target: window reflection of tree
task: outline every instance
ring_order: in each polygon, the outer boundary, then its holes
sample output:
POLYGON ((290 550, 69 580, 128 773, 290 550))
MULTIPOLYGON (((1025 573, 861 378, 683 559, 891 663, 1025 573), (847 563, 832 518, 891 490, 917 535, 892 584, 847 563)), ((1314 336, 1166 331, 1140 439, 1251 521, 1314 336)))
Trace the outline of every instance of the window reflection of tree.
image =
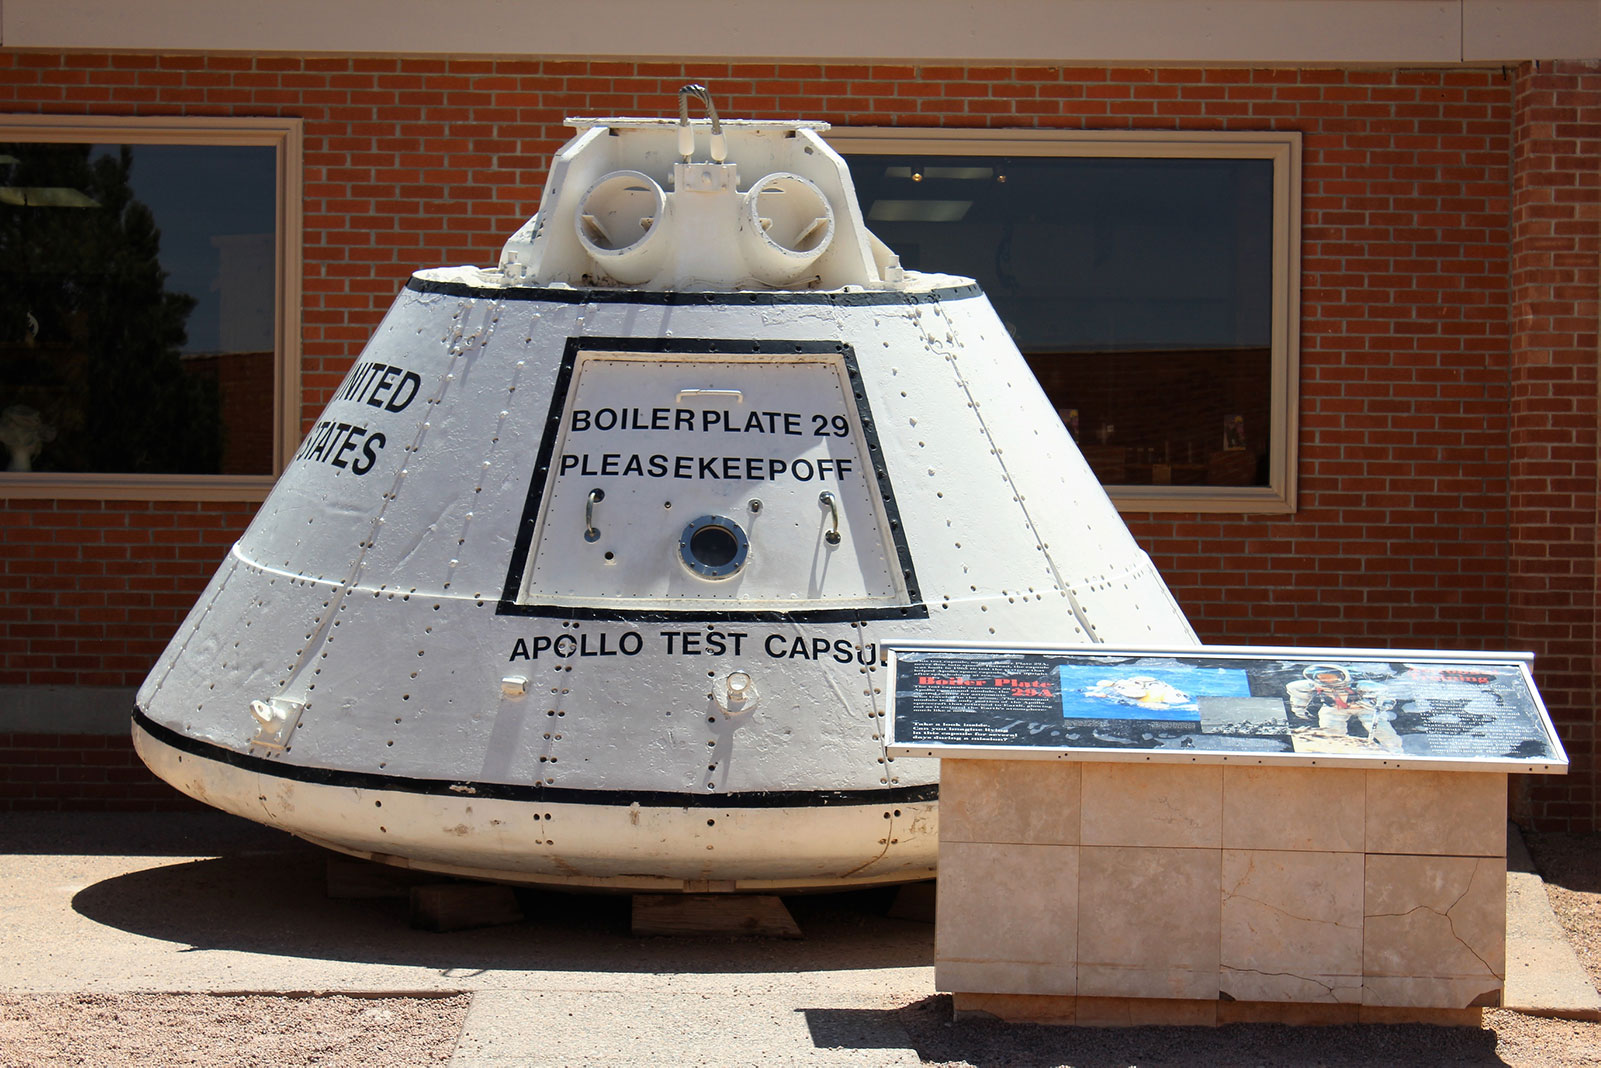
POLYGON ((215 381, 186 371, 180 353, 194 297, 165 288, 168 274, 159 261, 161 233, 149 208, 134 198, 129 182, 135 151, 125 144, 96 154, 91 145, 35 143, 0 145, 0 306, 0 409, 27 418, 32 410, 49 441, 42 442, 30 466, 36 471, 134 473, 205 473, 218 471, 223 441, 215 381))

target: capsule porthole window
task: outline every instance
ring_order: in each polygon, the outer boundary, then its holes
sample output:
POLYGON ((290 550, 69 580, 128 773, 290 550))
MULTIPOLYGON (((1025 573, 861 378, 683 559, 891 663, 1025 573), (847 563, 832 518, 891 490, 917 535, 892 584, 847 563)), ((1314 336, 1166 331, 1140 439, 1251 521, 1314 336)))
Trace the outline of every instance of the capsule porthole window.
POLYGON ((723 579, 737 574, 747 562, 749 550, 748 537, 740 525, 732 519, 724 516, 702 515, 687 524, 680 535, 679 552, 682 562, 691 572, 704 578, 723 579))

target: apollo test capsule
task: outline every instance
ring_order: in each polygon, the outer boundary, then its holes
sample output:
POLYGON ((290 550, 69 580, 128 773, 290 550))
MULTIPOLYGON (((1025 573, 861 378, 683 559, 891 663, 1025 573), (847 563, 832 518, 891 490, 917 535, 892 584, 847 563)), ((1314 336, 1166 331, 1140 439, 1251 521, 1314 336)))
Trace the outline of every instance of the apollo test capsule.
POLYGON ((690 120, 584 119, 556 157, 537 215, 507 241, 498 265, 417 271, 139 691, 132 734, 141 757, 159 776, 198 800, 346 853, 433 871, 532 883, 652 890, 773 890, 908 881, 931 876, 937 855, 937 761, 891 758, 885 748, 885 639, 1187 646, 1196 636, 1092 475, 984 295, 970 279, 909 272, 865 226, 846 165, 811 122, 690 120))

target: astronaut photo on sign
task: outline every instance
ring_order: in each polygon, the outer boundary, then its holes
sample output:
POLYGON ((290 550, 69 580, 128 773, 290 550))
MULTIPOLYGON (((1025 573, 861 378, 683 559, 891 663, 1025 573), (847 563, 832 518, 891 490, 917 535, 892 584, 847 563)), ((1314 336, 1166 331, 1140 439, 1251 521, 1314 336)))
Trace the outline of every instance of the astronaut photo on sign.
POLYGON ((1366 744, 1350 733, 1350 723, 1354 718, 1367 735, 1367 743, 1391 752, 1402 752, 1402 740, 1390 724, 1396 702, 1382 685, 1369 680, 1353 681, 1349 670, 1336 665, 1320 664, 1307 667, 1300 678, 1285 685, 1291 717, 1307 725, 1315 719, 1316 726, 1298 726, 1291 731, 1296 750, 1323 752, 1365 748, 1366 744))

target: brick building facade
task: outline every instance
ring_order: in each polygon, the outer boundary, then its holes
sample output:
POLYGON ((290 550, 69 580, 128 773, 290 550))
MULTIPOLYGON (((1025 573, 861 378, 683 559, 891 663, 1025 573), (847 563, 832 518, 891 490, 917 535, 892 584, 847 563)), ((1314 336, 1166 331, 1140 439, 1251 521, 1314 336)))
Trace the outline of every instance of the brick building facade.
MULTIPOLYGON (((837 126, 1225 131, 1294 130, 1303 134, 1298 501, 1293 515, 1126 511, 1125 518, 1206 643, 1533 650, 1537 680, 1573 762, 1567 778, 1515 778, 1514 814, 1544 830, 1597 826, 1596 703, 1601 657, 1601 555, 1598 551, 1598 269, 1601 247, 1601 65, 1584 61, 1430 67, 982 65, 800 62, 702 62, 0 50, 0 112, 99 116, 291 116, 304 120, 301 428, 310 427, 413 267, 494 261, 503 240, 531 214, 567 115, 664 114, 686 81, 710 85, 725 116, 822 119, 837 126)), ((13 497, 0 502, 0 689, 40 714, 9 716, 0 695, 0 809, 165 808, 189 803, 142 770, 124 736, 92 727, 51 729, 48 705, 75 688, 126 701, 256 508, 253 501, 78 500, 13 497)))

